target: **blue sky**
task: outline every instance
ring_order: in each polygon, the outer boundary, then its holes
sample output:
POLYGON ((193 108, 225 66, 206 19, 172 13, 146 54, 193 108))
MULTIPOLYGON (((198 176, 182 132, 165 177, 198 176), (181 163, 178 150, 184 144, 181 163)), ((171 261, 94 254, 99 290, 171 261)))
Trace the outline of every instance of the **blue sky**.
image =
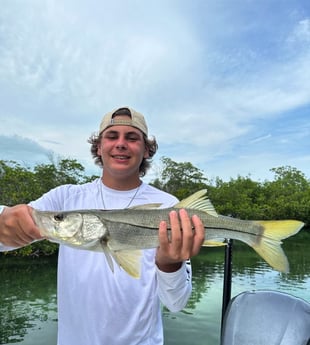
POLYGON ((160 170, 159 157, 166 156, 177 162, 190 161, 211 179, 218 177, 224 180, 248 175, 255 180, 273 179, 271 168, 288 165, 297 168, 310 178, 310 2, 306 0, 147 0, 80 1, 76 0, 3 0, 0 6, 0 159, 17 161, 27 166, 50 161, 51 157, 74 158, 84 165, 88 174, 101 174, 93 163, 86 139, 97 130, 103 114, 119 106, 129 105, 146 115, 150 134, 156 136, 159 146, 153 168, 146 180, 154 179, 160 170))

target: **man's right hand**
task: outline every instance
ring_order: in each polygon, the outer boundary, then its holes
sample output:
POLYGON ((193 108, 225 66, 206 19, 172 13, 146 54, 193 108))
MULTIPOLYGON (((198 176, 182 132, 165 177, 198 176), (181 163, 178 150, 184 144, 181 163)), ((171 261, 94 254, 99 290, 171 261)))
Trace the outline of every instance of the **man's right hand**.
POLYGON ((6 207, 3 211, 0 216, 0 241, 3 245, 16 248, 25 246, 38 239, 43 239, 38 228, 35 224, 31 215, 32 213, 32 208, 25 204, 15 206, 11 207, 6 207))

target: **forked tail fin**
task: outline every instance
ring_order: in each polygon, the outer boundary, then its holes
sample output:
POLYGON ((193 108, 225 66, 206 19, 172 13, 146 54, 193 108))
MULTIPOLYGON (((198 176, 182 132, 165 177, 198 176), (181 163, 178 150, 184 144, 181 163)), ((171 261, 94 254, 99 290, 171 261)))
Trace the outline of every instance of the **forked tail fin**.
POLYGON ((304 225, 304 223, 299 221, 293 220, 279 220, 277 221, 256 221, 264 228, 264 232, 259 243, 251 247, 265 260, 265 261, 275 269, 281 272, 285 273, 289 273, 289 264, 286 256, 281 246, 282 242, 281 240, 289 237, 299 232, 304 225))

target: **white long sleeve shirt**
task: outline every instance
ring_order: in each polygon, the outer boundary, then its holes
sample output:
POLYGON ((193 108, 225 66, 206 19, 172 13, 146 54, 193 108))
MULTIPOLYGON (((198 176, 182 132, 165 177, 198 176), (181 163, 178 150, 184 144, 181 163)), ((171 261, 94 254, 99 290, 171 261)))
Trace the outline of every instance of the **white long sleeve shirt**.
MULTIPOLYGON (((178 271, 171 273, 166 273, 159 270, 155 264, 155 257, 156 249, 143 250, 141 275, 140 279, 134 279, 116 265, 113 273, 108 265, 104 253, 75 249, 61 244, 59 250, 58 273, 58 345, 163 345, 163 331, 160 301, 171 311, 178 311, 185 307, 191 292, 191 267, 189 263, 184 263, 178 271)), ((131 202, 131 206, 150 203, 162 203, 162 207, 169 207, 177 204, 177 199, 171 195, 143 183, 132 201, 133 191, 115 191, 104 186, 99 178, 93 182, 82 185, 66 185, 58 187, 50 191, 37 200, 30 203, 32 207, 42 210, 56 211, 60 210, 64 211, 80 209, 103 209, 105 204, 107 209, 121 209, 125 207, 131 202)))

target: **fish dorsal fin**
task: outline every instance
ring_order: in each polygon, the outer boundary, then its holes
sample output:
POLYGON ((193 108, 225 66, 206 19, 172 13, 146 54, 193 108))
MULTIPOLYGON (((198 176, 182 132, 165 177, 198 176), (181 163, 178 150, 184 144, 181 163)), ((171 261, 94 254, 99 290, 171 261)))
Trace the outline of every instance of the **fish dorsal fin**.
POLYGON ((213 216, 219 217, 211 202, 208 198, 206 194, 207 194, 207 190, 203 189, 182 200, 173 207, 178 208, 186 208, 195 209, 206 212, 207 213, 213 216))
POLYGON ((134 210, 141 210, 156 209, 161 207, 162 205, 162 203, 148 203, 150 204, 146 204, 133 206, 127 209, 134 210))

